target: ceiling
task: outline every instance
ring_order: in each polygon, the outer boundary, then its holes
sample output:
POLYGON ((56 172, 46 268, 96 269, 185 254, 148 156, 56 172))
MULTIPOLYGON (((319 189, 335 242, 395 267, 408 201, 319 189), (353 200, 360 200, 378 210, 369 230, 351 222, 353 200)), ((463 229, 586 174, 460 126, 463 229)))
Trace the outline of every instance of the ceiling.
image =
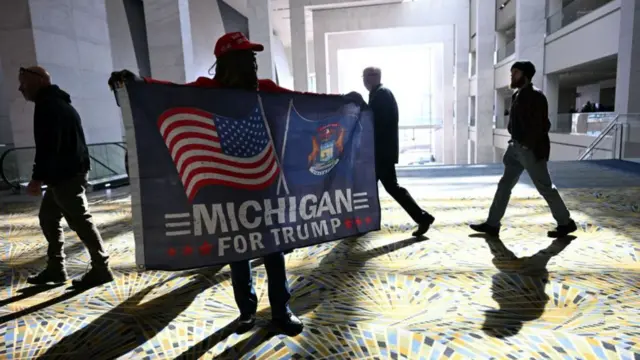
MULTIPOLYGON (((279 36, 285 46, 290 46, 291 40, 289 2, 292 1, 302 1, 300 0, 271 0, 273 9, 272 24, 275 31, 279 36)), ((315 9, 331 9, 349 7, 355 7, 394 3, 399 3, 408 0, 333 0, 334 3, 318 6, 314 6, 315 9)), ((306 15, 307 27, 307 39, 308 41, 312 40, 312 16, 311 11, 307 11, 306 15)))
POLYGON ((565 88, 597 83, 606 80, 615 79, 617 71, 617 54, 600 60, 578 66, 563 72, 557 74, 559 77, 559 83, 560 87, 565 88))

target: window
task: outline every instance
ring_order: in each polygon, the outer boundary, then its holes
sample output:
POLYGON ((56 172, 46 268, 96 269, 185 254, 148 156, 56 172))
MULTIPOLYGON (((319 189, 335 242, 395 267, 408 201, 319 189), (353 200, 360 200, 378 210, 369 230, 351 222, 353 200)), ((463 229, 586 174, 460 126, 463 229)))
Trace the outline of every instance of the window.
POLYGON ((338 50, 338 71, 333 71, 331 75, 338 78, 338 89, 340 93, 358 92, 366 99, 369 95, 363 84, 362 71, 369 66, 375 66, 380 68, 382 72, 382 83, 392 91, 398 104, 400 112, 400 126, 426 126, 442 122, 444 109, 442 91, 442 77, 444 48, 442 43, 384 47, 374 47, 338 50))

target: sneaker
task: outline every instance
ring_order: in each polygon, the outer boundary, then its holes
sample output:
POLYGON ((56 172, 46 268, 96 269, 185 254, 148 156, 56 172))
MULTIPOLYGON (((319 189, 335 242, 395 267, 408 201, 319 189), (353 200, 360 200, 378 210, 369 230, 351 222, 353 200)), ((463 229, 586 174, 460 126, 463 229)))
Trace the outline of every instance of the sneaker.
POLYGON ((577 226, 574 220, 570 219, 569 223, 565 225, 560 225, 556 227, 556 229, 548 232, 548 237, 553 238, 561 238, 566 236, 571 233, 575 232, 577 230, 577 226))
POLYGON ((431 225, 435 222, 435 218, 429 214, 426 214, 425 218, 418 224, 418 228, 411 234, 415 237, 419 237, 424 235, 429 230, 431 225))
POLYGON ((290 336, 295 336, 301 333, 304 327, 303 323, 297 316, 290 312, 283 318, 274 318, 272 321, 275 326, 284 334, 290 336))
POLYGON ((254 327, 256 320, 255 316, 256 315, 253 314, 249 315, 241 315, 237 320, 237 326, 235 332, 237 335, 243 334, 249 331, 254 327))
POLYGON ((44 285, 53 284, 57 285, 65 283, 68 279, 68 276, 64 268, 47 267, 41 272, 36 275, 29 276, 27 279, 27 283, 34 285, 44 285))
POLYGON ((478 233, 483 233, 492 236, 496 237, 499 236, 500 228, 498 227, 492 226, 486 223, 481 223, 483 224, 471 224, 470 227, 472 230, 478 233))
POLYGON ((112 273, 108 267, 92 267, 88 272, 84 274, 81 278, 72 280, 72 284, 74 288, 78 288, 87 289, 94 287, 113 281, 114 277, 112 273))

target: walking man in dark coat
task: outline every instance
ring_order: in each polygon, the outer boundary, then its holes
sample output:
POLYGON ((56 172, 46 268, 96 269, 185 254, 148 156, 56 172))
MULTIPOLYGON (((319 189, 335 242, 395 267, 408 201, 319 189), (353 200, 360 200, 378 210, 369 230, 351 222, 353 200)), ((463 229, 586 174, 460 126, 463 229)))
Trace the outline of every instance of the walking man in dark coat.
POLYGON ((374 114, 374 127, 376 170, 377 177, 387 191, 404 209, 419 226, 412 234, 417 237, 425 234, 436 219, 418 205, 405 188, 401 187, 398 183, 395 167, 399 159, 399 113, 397 103, 391 91, 381 84, 381 69, 370 66, 363 71, 363 79, 364 85, 369 92, 369 104, 374 114))
POLYGON ((35 155, 32 179, 27 187, 30 195, 41 196, 43 184, 47 186, 41 205, 39 215, 40 225, 48 244, 48 263, 44 271, 27 279, 30 284, 40 285, 51 283, 64 283, 68 277, 65 269, 64 236, 61 221, 63 217, 67 220, 69 227, 76 232, 90 254, 93 268, 81 278, 73 281, 74 288, 88 288, 112 281, 113 276, 108 266, 108 257, 103 245, 103 241, 89 211, 86 193, 87 178, 90 167, 90 159, 79 114, 71 104, 71 97, 56 85, 52 85, 50 76, 44 68, 38 67, 20 68, 19 77, 20 91, 27 101, 35 102, 34 121, 35 155))

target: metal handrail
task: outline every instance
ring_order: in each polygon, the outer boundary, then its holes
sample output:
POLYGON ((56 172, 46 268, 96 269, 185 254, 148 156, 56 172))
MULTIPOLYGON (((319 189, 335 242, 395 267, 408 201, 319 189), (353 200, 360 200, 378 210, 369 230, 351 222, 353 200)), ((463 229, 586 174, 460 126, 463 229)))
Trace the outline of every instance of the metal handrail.
MULTIPOLYGON (((10 180, 6 176, 4 172, 4 168, 3 164, 8 154, 14 151, 21 150, 35 149, 35 147, 15 147, 3 152, 0 156, 0 179, 10 187, 13 189, 18 190, 20 189, 20 182, 16 185, 12 184, 10 180)), ((126 150, 126 143, 122 142, 106 142, 102 143, 87 144, 87 147, 103 146, 108 145, 114 145, 126 150)), ((93 156, 89 155, 90 159, 94 161, 115 175, 119 173, 108 166, 93 156)))
POLYGON ((113 174, 116 175, 118 174, 117 171, 114 170, 102 162, 98 160, 94 157, 90 155, 89 154, 89 158, 93 160, 95 162, 102 166, 113 174))
POLYGON ((578 159, 578 160, 582 160, 586 159, 589 154, 593 152, 600 143, 612 130, 616 128, 619 117, 619 113, 600 133, 592 143, 578 159))

